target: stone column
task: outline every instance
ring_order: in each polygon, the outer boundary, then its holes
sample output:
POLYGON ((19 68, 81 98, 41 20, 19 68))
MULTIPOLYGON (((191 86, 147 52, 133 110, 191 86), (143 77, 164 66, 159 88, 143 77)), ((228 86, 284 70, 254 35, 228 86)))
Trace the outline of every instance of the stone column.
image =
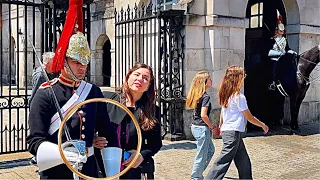
POLYGON ((103 50, 96 50, 96 55, 95 64, 96 62, 95 68, 96 66, 95 73, 96 83, 100 85, 103 85, 103 77, 102 73, 103 69, 102 70, 103 66, 103 50))
MULTIPOLYGON (((208 0, 203 3, 203 1, 194 1, 190 4, 188 4, 188 12, 185 19, 185 40, 186 44, 185 51, 186 56, 184 65, 186 90, 185 95, 188 93, 193 77, 200 71, 208 71, 211 75, 213 82, 213 87, 207 91, 211 98, 211 102, 213 106, 213 109, 210 116, 210 120, 217 124, 219 119, 220 107, 217 103, 217 94, 219 85, 226 69, 232 65, 244 66, 245 48, 245 29, 249 22, 243 17, 245 13, 241 14, 231 9, 231 7, 245 9, 242 1, 216 1, 208 0)), ((193 137, 190 133, 190 125, 192 118, 192 111, 188 110, 185 110, 184 115, 184 129, 187 137, 193 137)))
MULTIPOLYGON (((320 22, 319 18, 311 18, 314 17, 319 16, 320 8, 320 4, 317 0, 317 3, 311 1, 297 0, 297 2, 294 1, 284 0, 287 12, 288 24, 286 28, 286 32, 288 37, 290 48, 296 51, 300 54, 306 51, 315 46, 319 45, 320 39, 320 22)), ((301 105, 298 117, 298 124, 309 123, 315 121, 320 121, 320 114, 319 116, 320 109, 320 81, 315 81, 311 83, 311 84, 301 105)), ((284 122, 288 124, 290 123, 290 110, 289 101, 285 106, 285 113, 284 122)), ((316 77, 320 76, 320 71, 313 71, 310 77, 316 77)))

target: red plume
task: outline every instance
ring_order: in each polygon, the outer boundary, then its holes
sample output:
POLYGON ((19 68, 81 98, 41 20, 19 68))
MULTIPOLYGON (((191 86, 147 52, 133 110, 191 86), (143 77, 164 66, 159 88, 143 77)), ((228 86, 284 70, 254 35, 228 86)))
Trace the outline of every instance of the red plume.
POLYGON ((63 69, 64 65, 65 57, 69 42, 69 41, 71 37, 75 32, 76 23, 78 26, 77 31, 83 32, 83 14, 82 12, 83 0, 69 0, 69 8, 67 14, 66 19, 61 36, 58 43, 52 65, 52 70, 53 72, 57 72, 63 69))
POLYGON ((283 15, 279 15, 278 18, 277 24, 279 24, 283 22, 282 19, 283 21, 282 16, 283 15))

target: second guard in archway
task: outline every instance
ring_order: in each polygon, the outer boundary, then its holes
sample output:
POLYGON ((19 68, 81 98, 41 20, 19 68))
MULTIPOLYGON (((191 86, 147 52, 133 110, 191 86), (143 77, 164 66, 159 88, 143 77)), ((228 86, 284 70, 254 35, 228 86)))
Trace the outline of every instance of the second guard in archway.
POLYGON ((270 85, 269 83, 268 89, 271 90, 275 90, 277 86, 281 88, 282 86, 280 81, 278 77, 279 70, 281 69, 277 69, 277 64, 278 66, 279 61, 285 61, 287 60, 292 61, 294 56, 298 55, 297 54, 296 52, 290 49, 287 40, 285 36, 285 27, 283 23, 282 22, 282 16, 280 15, 278 16, 277 25, 275 30, 275 34, 274 36, 270 38, 270 42, 268 44, 268 49, 270 49, 268 53, 268 57, 271 59, 272 63, 272 81, 270 85))

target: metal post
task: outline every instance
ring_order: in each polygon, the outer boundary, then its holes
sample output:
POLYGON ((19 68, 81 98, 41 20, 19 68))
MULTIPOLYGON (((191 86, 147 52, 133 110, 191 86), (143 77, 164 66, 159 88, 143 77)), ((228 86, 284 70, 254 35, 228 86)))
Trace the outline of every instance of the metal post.
POLYGON ((9 85, 9 98, 8 102, 9 110, 8 108, 9 114, 9 131, 8 129, 9 137, 9 151, 11 151, 11 126, 12 118, 11 114, 12 106, 12 100, 11 95, 12 89, 11 78, 12 54, 12 36, 12 30, 11 13, 11 6, 9 3, 8 7, 8 11, 9 25, 9 33, 7 37, 8 39, 9 37, 9 49, 8 54, 9 52, 9 58, 7 62, 9 62, 8 66, 9 70, 9 79, 8 77, 9 85))
MULTIPOLYGON (((28 30, 27 26, 28 22, 28 13, 27 15, 28 8, 27 4, 25 4, 24 9, 25 7, 24 16, 25 29, 24 36, 24 45, 25 49, 24 54, 24 72, 25 80, 24 78, 25 90, 25 99, 24 97, 25 103, 25 122, 24 122, 26 126, 26 130, 24 136, 26 136, 22 139, 25 139, 27 136, 27 126, 28 122, 27 121, 28 101, 28 97, 27 80, 27 64, 28 56, 27 58, 28 52, 27 54, 28 49, 27 45, 28 37, 28 30)), ((24 148, 27 149, 27 144, 25 140, 25 144, 24 148)), ((26 3, 27 3, 28 0, 25 0, 26 3)))
MULTIPOLYGON (((91 23, 90 4, 86 4, 86 22, 85 20, 86 28, 87 38, 89 45, 90 48, 91 46, 91 33, 90 35, 91 29, 91 23)), ((87 78, 89 82, 91 79, 91 72, 90 63, 88 66, 88 74, 87 78)))
MULTIPOLYGON (((19 64, 20 43, 19 38, 20 40, 20 30, 21 30, 19 26, 19 6, 18 4, 16 5, 17 13, 16 15, 17 19, 16 29, 18 33, 17 34, 16 44, 17 52, 17 56, 15 65, 16 67, 16 77, 15 77, 17 88, 17 96, 21 97, 20 96, 19 77, 19 64)), ((20 145, 19 140, 20 135, 19 130, 20 121, 19 116, 20 118, 20 112, 18 108, 17 113, 17 131, 18 129, 17 136, 17 144, 18 152, 20 149, 20 145)), ((21 148, 22 150, 22 147, 21 148)))

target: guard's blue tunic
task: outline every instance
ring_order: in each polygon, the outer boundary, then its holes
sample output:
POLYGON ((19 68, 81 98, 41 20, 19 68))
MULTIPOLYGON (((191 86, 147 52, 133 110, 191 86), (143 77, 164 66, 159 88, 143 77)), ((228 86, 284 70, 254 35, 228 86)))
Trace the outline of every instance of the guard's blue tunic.
MULTIPOLYGON (((109 146, 117 146, 117 138, 113 123, 111 123, 107 112, 105 103, 88 103, 78 110, 69 120, 67 124, 72 139, 81 139, 85 141, 87 147, 91 147, 93 144, 93 138, 96 132, 102 137, 106 137, 109 146), (82 116, 78 112, 81 110, 84 112, 82 116)), ((27 138, 28 148, 31 154, 36 155, 39 146, 42 142, 47 141, 57 144, 58 138, 57 139, 58 131, 57 131, 51 135, 48 132, 50 125, 51 117, 57 112, 53 100, 53 95, 49 88, 41 87, 39 88, 31 104, 29 119, 30 134, 27 138)), ((62 107, 72 97, 74 90, 74 84, 70 85, 62 81, 61 82, 61 76, 59 79, 52 87, 57 97, 60 107, 62 107)), ((62 164, 44 171, 40 173, 40 179, 73 179, 73 173, 67 168, 65 164, 62 164)), ((81 172, 89 176, 97 177, 98 173, 97 164, 94 156, 90 156, 84 165, 81 172)), ((97 86, 93 85, 86 99, 99 98, 103 98, 102 92, 97 86)), ((67 141, 65 135, 63 135, 63 141, 67 141)))

